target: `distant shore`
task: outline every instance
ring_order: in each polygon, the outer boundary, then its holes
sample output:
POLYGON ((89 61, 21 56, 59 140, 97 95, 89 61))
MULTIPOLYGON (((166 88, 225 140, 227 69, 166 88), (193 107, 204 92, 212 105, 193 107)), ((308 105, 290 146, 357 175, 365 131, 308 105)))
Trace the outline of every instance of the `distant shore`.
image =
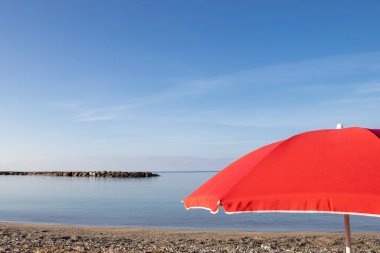
POLYGON ((129 178, 138 178, 155 177, 160 175, 150 172, 138 172, 116 171, 0 171, 0 176, 10 176, 8 175, 15 176, 45 176, 68 177, 108 177, 129 178))
MULTIPOLYGON (((344 252, 344 235, 340 233, 316 233, 308 232, 272 233, 225 231, 193 231, 162 229, 124 228, 89 227, 54 225, 19 224, 0 222, 0 252, 129 252, 150 252, 154 253, 163 252, 272 252, 344 252)), ((380 233, 353 233, 352 242, 353 252, 380 252, 380 233)))

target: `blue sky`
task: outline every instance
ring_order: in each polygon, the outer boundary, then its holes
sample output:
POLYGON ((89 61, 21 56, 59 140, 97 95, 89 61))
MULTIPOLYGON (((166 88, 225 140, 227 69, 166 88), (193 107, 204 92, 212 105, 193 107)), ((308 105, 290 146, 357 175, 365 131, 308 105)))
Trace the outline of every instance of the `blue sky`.
POLYGON ((380 98, 380 1, 119 1, 28 1, 2 0, 0 4, 0 169, 118 169, 141 170, 219 170, 238 157, 258 147, 303 131, 324 128, 334 128, 339 121, 348 126, 361 126, 380 129, 379 109, 380 98))

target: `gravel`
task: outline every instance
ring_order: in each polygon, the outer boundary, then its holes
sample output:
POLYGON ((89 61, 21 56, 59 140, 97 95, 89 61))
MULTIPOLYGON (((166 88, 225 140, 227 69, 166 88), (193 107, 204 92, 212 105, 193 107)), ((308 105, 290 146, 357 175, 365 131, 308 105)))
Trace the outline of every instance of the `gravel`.
MULTIPOLYGON (((37 252, 41 253, 50 252, 143 252, 147 253, 170 252, 195 252, 199 253, 218 252, 234 253, 243 252, 333 252, 344 252, 344 235, 340 233, 292 233, 268 233, 221 231, 193 231, 158 229, 112 228, 94 227, 84 227, 53 225, 16 224, 8 223, 0 223, 0 252, 37 252)), ((380 233, 354 233, 352 237, 353 253, 366 252, 371 253, 380 252, 380 233)))

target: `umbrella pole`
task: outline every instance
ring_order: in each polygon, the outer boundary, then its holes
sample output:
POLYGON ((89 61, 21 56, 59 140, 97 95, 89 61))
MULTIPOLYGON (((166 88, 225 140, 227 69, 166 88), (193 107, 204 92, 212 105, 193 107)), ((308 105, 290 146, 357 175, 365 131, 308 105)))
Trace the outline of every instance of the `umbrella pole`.
MULTIPOLYGON (((350 222, 349 215, 347 214, 344 215, 345 231, 345 235, 346 249, 346 253, 351 253, 351 239, 350 226, 350 222)), ((336 128, 337 129, 343 129, 343 124, 339 123, 336 128)))
POLYGON ((344 215, 345 230, 345 234, 346 248, 346 253, 351 253, 351 237, 350 226, 350 222, 349 215, 347 214, 344 215))

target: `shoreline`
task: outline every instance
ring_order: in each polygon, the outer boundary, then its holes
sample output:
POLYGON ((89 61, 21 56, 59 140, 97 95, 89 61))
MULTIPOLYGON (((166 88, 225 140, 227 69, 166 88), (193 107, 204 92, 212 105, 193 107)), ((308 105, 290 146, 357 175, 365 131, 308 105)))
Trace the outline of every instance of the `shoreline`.
MULTIPOLYGON (((191 230, 144 228, 128 228, 76 226, 43 224, 32 224, 5 222, 0 222, 0 252, 121 252, 344 252, 344 234, 339 232, 334 233, 330 232, 256 232, 213 230, 191 230)), ((352 237, 352 243, 353 251, 380 252, 380 233, 370 232, 353 232, 352 237)))

